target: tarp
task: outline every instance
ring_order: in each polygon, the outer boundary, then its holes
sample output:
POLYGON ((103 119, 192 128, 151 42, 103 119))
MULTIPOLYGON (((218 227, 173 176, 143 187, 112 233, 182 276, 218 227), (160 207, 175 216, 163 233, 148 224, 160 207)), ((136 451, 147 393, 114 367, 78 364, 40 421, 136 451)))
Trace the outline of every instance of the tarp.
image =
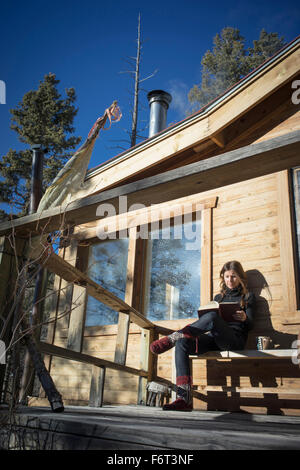
POLYGON ((98 118, 90 131, 86 140, 82 146, 80 147, 59 172, 49 187, 48 187, 39 204, 37 212, 40 212, 49 208, 61 205, 65 205, 68 201, 80 188, 83 184, 90 159, 94 146, 100 130, 103 129, 108 118, 110 125, 112 121, 119 121, 122 117, 120 109, 115 100, 112 105, 107 109, 102 117, 98 118))

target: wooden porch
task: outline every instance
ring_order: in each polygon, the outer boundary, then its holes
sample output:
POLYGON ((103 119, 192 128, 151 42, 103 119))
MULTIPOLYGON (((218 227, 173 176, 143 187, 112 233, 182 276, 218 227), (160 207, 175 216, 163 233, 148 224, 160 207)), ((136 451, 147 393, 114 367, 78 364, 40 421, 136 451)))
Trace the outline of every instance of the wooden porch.
MULTIPOLYGON (((188 413, 164 412, 160 408, 134 405, 116 406, 106 406, 99 408, 76 406, 67 406, 63 414, 53 414, 49 408, 35 407, 30 408, 26 407, 20 409, 15 418, 15 431, 19 433, 20 443, 25 449, 44 450, 130 450, 151 451, 152 455, 171 454, 170 450, 179 451, 183 451, 220 450, 300 450, 300 417, 288 416, 276 416, 222 412, 193 411, 188 413)), ((148 460, 148 454, 136 454, 148 460)), ((0 410, 0 415, 3 419, 6 410, 0 410)), ((192 453, 196 463, 199 455, 192 453)), ((105 454, 107 457, 115 453, 105 454)))

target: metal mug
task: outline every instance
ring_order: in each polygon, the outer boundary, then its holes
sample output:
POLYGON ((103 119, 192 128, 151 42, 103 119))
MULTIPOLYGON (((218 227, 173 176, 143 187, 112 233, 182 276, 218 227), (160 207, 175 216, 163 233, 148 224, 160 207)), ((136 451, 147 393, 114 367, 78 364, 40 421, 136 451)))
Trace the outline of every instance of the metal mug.
POLYGON ((272 342, 270 337, 266 336, 259 336, 257 337, 256 338, 256 344, 257 350, 263 350, 270 349, 271 347, 271 342, 272 342))

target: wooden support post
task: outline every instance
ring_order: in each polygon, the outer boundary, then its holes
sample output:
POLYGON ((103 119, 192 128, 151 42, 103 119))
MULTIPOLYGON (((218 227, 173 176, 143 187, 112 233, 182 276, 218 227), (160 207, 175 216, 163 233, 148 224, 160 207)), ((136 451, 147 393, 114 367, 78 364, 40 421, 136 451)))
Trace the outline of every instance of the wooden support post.
POLYGON ((282 278, 284 310, 285 313, 297 311, 297 293, 295 273, 296 272, 294 246, 292 234, 293 232, 292 222, 291 197, 291 191, 288 170, 277 173, 278 203, 278 216, 280 240, 280 258, 281 262, 282 278))
POLYGON ((159 338, 154 328, 147 330, 142 328, 141 335, 140 360, 140 368, 148 373, 148 377, 139 377, 138 390, 138 395, 137 404, 144 405, 147 403, 147 391, 146 387, 148 382, 150 382, 155 379, 156 375, 157 363, 157 357, 153 355, 150 351, 150 343, 159 338))
MULTIPOLYGON (((70 312, 71 307, 72 303, 73 291, 73 283, 62 279, 61 284, 60 290, 60 294, 58 308, 58 316, 66 311, 66 315, 61 318, 56 326, 56 331, 58 327, 61 328, 68 328, 70 312)), ((77 254, 77 240, 73 240, 71 239, 67 247, 65 247, 64 258, 70 265, 75 266, 76 262, 77 254)))
POLYGON ((169 320, 173 320, 178 318, 179 310, 179 295, 180 293, 178 288, 174 286, 167 283, 166 284, 166 304, 169 308, 168 309, 168 318, 169 320))
MULTIPOLYGON (((152 328, 150 329, 142 329, 141 332, 140 357, 140 368, 148 373, 148 377, 139 377, 138 390, 138 395, 137 404, 147 404, 147 383, 156 378, 157 374, 157 357, 150 352, 150 344, 159 337, 156 329, 152 328)), ((143 274, 142 276, 144 280, 143 288, 143 292, 141 295, 142 312, 146 315, 148 311, 149 301, 149 291, 151 271, 152 255, 152 244, 150 240, 144 240, 143 270, 143 274)))
MULTIPOLYGON (((136 308, 134 297, 136 277, 136 264, 137 244, 142 240, 137 240, 136 236, 137 234, 137 226, 129 230, 129 241, 128 254, 127 271, 126 282, 125 301, 127 304, 136 308)), ((128 342, 128 338, 130 322, 130 315, 120 312, 119 313, 118 326, 114 362, 121 364, 125 364, 126 360, 128 342)))
MULTIPOLYGON (((87 293, 86 288, 78 285, 73 285, 72 306, 72 310, 70 316, 69 326, 68 333, 67 348, 76 351, 81 352, 82 348, 84 327, 85 325, 85 315, 87 299, 88 297, 87 293)), ((85 273, 88 267, 89 255, 89 246, 78 246, 77 253, 76 268, 85 273)))
POLYGON ((101 407, 103 403, 104 388, 105 380, 105 376, 106 368, 104 367, 100 367, 93 365, 92 368, 91 381, 89 401, 89 406, 97 407, 101 407))
POLYGON ((201 227, 201 270, 200 301, 202 305, 204 305, 211 301, 212 293, 212 208, 202 210, 201 227))
POLYGON ((176 388, 176 374, 175 357, 175 346, 172 350, 172 358, 171 373, 172 373, 171 380, 173 385, 174 383, 175 387, 172 388, 171 397, 172 401, 176 400, 176 393, 177 395, 176 388))

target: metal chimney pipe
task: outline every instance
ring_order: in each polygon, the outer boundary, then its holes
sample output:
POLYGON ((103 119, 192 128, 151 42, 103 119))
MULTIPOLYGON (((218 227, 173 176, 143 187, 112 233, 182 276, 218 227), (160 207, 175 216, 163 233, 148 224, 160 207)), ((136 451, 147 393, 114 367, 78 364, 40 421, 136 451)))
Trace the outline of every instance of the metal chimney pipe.
MULTIPOLYGON (((44 155, 45 149, 43 149, 41 144, 34 144, 31 146, 32 154, 31 190, 30 197, 29 214, 34 214, 37 210, 40 201, 42 196, 42 181, 43 175, 44 155)), ((30 326, 35 328, 34 333, 37 339, 39 338, 39 329, 37 326, 41 320, 41 314, 43 307, 44 299, 46 295, 47 273, 46 269, 40 268, 37 274, 32 309, 30 316, 30 326)), ((34 380, 33 368, 29 351, 27 349, 24 360, 24 364, 19 393, 19 400, 22 404, 26 404, 26 395, 32 395, 34 380)))
POLYGON ((43 172, 44 156, 44 152, 42 148, 42 145, 38 144, 34 144, 31 146, 32 154, 32 166, 31 187, 30 202, 29 213, 32 214, 36 212, 40 201, 42 196, 42 184, 43 172))
POLYGON ((166 123, 167 111, 172 100, 172 96, 168 93, 164 91, 160 90, 153 90, 148 93, 147 96, 150 108, 149 138, 161 131, 166 127, 166 123))

